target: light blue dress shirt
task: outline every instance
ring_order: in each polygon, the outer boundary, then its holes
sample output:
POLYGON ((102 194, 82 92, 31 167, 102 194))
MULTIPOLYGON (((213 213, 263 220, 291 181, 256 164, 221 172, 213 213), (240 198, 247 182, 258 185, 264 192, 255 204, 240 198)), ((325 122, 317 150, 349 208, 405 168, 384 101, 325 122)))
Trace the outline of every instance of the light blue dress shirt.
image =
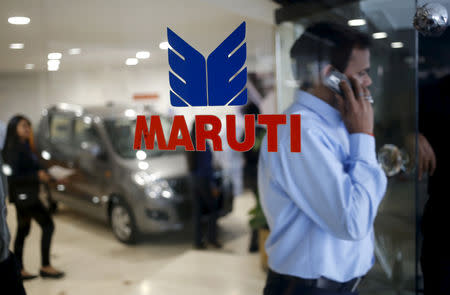
POLYGON ((258 182, 261 204, 269 224, 270 234, 265 246, 269 257, 269 267, 276 272, 308 279, 323 277, 337 281, 344 282, 366 274, 374 264, 374 236, 373 225, 377 210, 386 190, 387 179, 376 158, 374 137, 364 133, 349 134, 337 110, 322 100, 308 93, 300 91, 296 100, 285 113, 290 114, 301 114, 301 153, 291 153, 290 148, 290 129, 288 124, 278 126, 278 152, 267 152, 267 137, 263 139, 258 168, 258 182))

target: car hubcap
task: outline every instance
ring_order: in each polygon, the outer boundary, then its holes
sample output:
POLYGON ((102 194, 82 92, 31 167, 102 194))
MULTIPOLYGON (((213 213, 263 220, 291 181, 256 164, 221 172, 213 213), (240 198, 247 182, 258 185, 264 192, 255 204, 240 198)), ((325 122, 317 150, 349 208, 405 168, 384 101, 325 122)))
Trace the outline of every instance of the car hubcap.
POLYGON ((114 231, 119 238, 123 240, 128 240, 131 235, 132 230, 131 227, 131 220, 130 216, 128 212, 124 207, 120 206, 117 206, 113 208, 112 213, 112 227, 114 231))

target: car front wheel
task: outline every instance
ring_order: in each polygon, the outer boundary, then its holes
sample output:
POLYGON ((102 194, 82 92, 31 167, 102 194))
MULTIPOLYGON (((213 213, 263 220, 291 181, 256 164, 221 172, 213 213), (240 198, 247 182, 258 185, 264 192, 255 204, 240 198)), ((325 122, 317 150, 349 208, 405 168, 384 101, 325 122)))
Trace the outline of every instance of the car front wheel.
POLYGON ((110 223, 114 234, 118 240, 126 244, 132 244, 136 243, 138 234, 137 228, 134 221, 133 216, 130 209, 125 205, 121 202, 112 205, 110 217, 110 223))

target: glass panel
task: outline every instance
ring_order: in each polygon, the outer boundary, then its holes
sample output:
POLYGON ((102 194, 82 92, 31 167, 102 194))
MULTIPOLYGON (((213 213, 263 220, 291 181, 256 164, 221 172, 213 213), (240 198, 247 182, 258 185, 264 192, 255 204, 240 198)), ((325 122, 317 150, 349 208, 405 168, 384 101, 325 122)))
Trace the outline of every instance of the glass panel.
POLYGON ((50 134, 52 142, 58 144, 70 144, 71 138, 71 125, 72 121, 71 118, 64 116, 60 116, 56 115, 52 117, 51 122, 50 134))
POLYGON ((85 119, 76 119, 75 121, 74 132, 74 145, 76 148, 80 148, 80 147, 83 142, 87 142, 94 143, 101 145, 102 143, 100 136, 98 133, 91 124, 92 123, 86 123, 90 121, 86 120, 87 116, 85 119))
POLYGON ((293 76, 289 52, 294 42, 307 26, 318 21, 333 21, 346 24, 351 20, 364 19, 366 24, 354 27, 372 36, 371 61, 370 76, 374 82, 370 88, 374 101, 375 123, 378 157, 389 178, 387 192, 380 206, 375 223, 376 246, 375 251, 376 263, 360 286, 360 294, 416 294, 417 257, 416 232, 416 193, 415 170, 416 160, 414 146, 416 135, 417 114, 416 109, 416 69, 416 33, 412 26, 416 6, 413 0, 388 1, 384 0, 370 0, 327 9, 314 14, 282 22, 276 28, 276 44, 278 111, 282 112, 293 102, 295 90, 304 85, 305 80, 293 76))

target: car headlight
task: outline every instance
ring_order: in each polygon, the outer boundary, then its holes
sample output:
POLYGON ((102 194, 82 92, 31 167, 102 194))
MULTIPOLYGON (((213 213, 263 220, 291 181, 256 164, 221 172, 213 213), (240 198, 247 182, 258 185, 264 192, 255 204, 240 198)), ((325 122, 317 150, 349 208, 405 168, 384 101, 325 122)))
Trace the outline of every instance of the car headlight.
POLYGON ((142 171, 134 174, 133 179, 138 185, 145 187, 145 192, 148 197, 152 198, 156 198, 163 197, 168 199, 173 197, 173 191, 166 179, 160 179, 157 175, 153 174, 149 174, 146 172, 142 171))

